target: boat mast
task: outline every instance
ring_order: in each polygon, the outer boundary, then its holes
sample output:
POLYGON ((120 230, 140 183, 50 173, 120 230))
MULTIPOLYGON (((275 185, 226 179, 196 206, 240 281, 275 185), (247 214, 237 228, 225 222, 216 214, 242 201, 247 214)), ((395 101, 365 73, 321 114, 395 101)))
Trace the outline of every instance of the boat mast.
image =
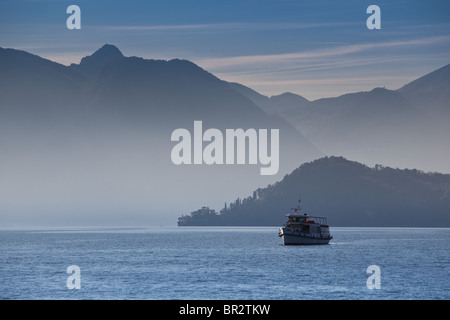
POLYGON ((299 197, 298 204, 297 208, 292 208, 290 209, 295 210, 295 214, 299 214, 299 213, 301 209, 301 194, 299 194, 299 197))

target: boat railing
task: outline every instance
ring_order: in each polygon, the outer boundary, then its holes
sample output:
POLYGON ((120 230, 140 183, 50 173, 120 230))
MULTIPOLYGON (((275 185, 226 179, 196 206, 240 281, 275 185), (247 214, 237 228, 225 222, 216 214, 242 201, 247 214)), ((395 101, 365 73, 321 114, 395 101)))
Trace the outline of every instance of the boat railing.
POLYGON ((328 226, 327 219, 326 217, 316 216, 301 215, 297 215, 287 214, 287 215, 289 218, 289 222, 294 223, 314 223, 319 224, 322 226, 328 226), (295 222, 294 220, 291 220, 291 218, 295 218, 295 222))

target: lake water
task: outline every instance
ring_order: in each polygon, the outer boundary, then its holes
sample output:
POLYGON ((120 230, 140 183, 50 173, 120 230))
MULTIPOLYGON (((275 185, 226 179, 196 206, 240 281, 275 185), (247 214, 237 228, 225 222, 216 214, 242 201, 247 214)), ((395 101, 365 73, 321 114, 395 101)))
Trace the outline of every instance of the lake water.
POLYGON ((95 228, 32 230, 21 231, 7 230, 0 231, 0 299, 185 299, 190 300, 205 299, 241 300, 355 299, 450 299, 450 229, 392 228, 330 228, 334 238, 328 246, 284 246, 277 234, 279 228, 166 227, 150 227, 146 228, 95 228), (80 269, 80 289, 69 290, 67 286, 67 267, 77 265, 80 269), (380 289, 368 289, 367 281, 371 274, 366 271, 371 264, 379 267, 380 289))

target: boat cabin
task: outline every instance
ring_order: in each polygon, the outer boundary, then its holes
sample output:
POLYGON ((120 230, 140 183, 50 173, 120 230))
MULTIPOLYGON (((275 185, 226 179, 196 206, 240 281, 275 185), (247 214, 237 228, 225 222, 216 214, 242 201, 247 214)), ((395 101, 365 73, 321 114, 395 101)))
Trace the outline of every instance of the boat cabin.
POLYGON ((318 224, 322 227, 328 227, 327 221, 326 217, 310 216, 306 214, 302 215, 298 214, 287 214, 288 220, 286 224, 288 226, 294 224, 318 224))

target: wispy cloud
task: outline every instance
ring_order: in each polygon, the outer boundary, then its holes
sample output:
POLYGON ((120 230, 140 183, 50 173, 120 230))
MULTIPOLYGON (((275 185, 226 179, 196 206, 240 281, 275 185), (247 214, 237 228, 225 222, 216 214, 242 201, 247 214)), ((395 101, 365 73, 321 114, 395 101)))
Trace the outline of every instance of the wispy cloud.
POLYGON ((190 24, 168 25, 120 25, 98 26, 90 26, 93 28, 97 28, 105 30, 118 31, 176 31, 191 30, 218 31, 228 31, 232 30, 239 31, 246 30, 250 31, 265 30, 278 30, 324 28, 351 26, 356 24, 354 23, 338 23, 334 22, 320 23, 241 23, 224 23, 202 24, 190 24))
POLYGON ((389 41, 374 43, 364 43, 344 45, 333 45, 323 48, 289 53, 258 55, 251 55, 217 58, 198 58, 193 61, 222 79, 233 82, 239 82, 267 95, 278 94, 289 91, 303 95, 310 99, 335 96, 348 92, 370 90, 378 86, 385 86, 391 89, 397 89, 410 81, 450 62, 450 35, 446 35, 398 41, 389 41))
POLYGON ((315 60, 320 59, 347 55, 375 50, 388 48, 393 49, 404 48, 416 46, 422 46, 434 44, 445 44, 450 45, 450 36, 438 36, 434 37, 400 41, 346 45, 300 52, 276 54, 239 56, 218 58, 203 58, 195 59, 196 62, 210 70, 221 68, 228 68, 240 66, 248 66, 254 64, 269 64, 290 63, 297 61, 303 61, 313 59, 315 60))

